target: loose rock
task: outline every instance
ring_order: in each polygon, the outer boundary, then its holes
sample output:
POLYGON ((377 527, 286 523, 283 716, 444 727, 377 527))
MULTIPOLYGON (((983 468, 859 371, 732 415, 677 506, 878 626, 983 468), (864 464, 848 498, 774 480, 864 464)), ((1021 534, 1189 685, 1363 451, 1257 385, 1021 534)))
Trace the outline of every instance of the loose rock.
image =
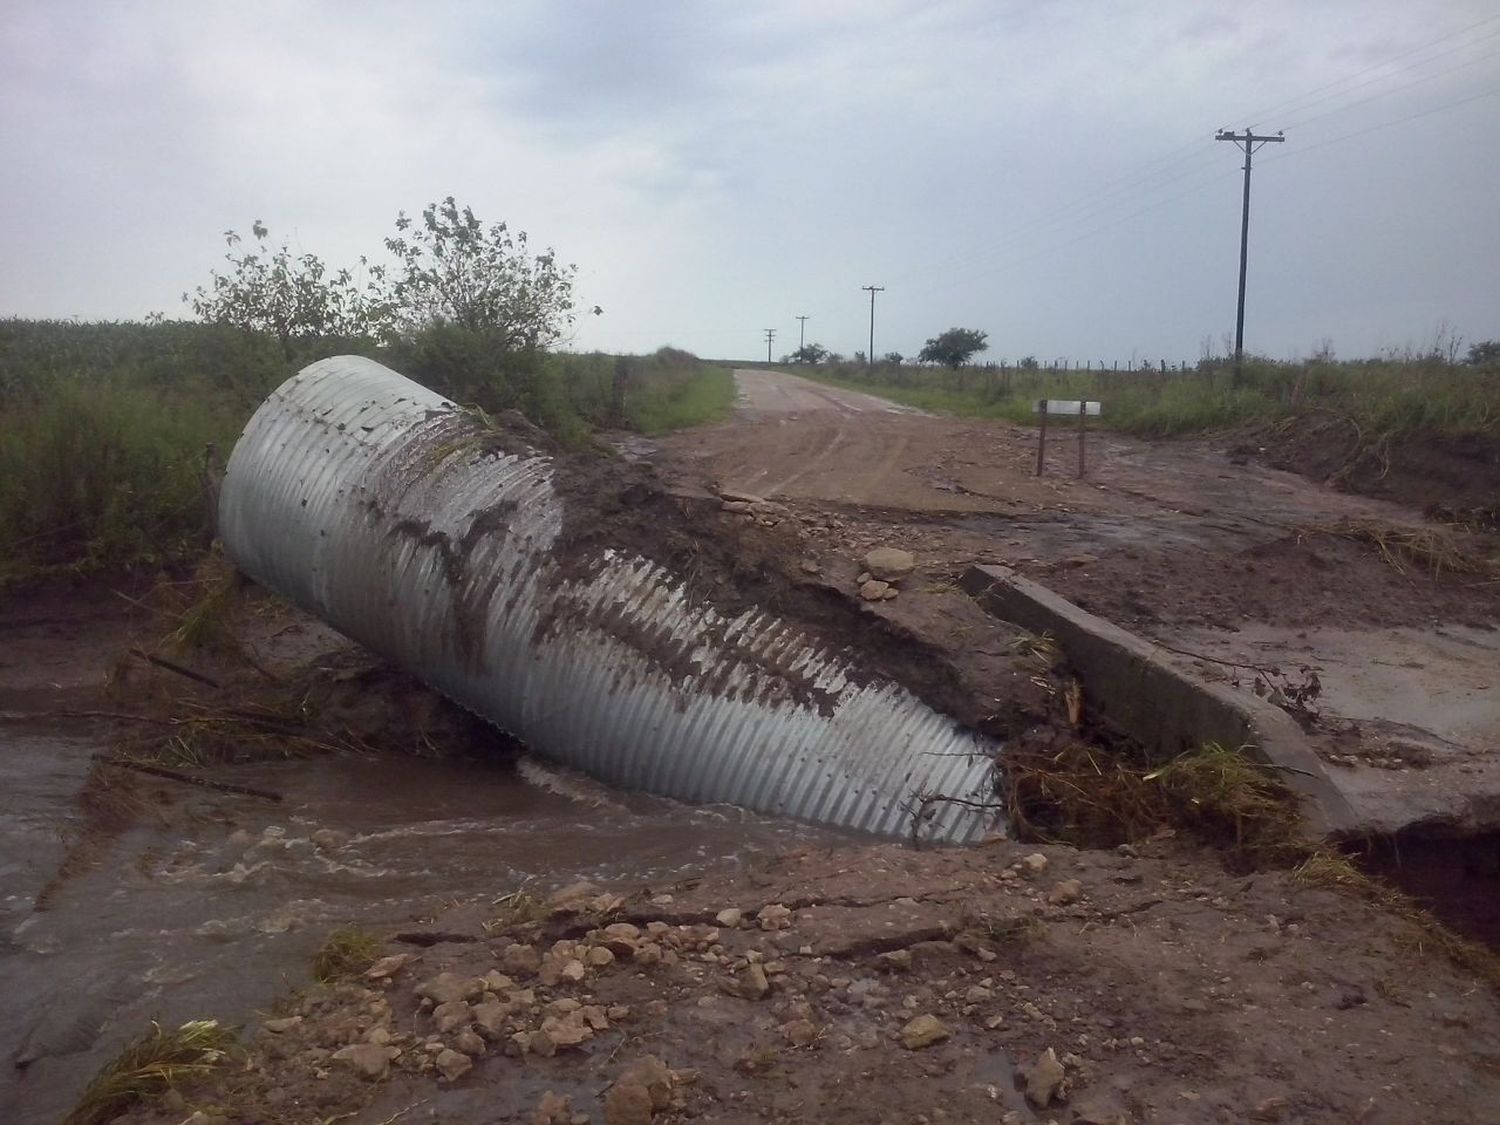
POLYGON ((615 1084, 606 1095, 604 1108, 606 1125, 650 1125, 653 1115, 652 1096, 643 1086, 632 1084, 615 1084))
POLYGON ((1058 1095, 1066 1076, 1063 1065, 1058 1059, 1054 1049, 1049 1047, 1039 1058, 1024 1071, 1025 1095, 1028 1101, 1037 1108, 1047 1108, 1058 1095))
POLYGON ((444 1049, 436 1055, 435 1064, 440 1072, 449 1082, 453 1082, 471 1069, 474 1061, 467 1055, 452 1049, 444 1049))
POLYGON ((1058 883, 1048 895, 1048 902, 1054 905, 1069 905, 1077 902, 1082 896, 1082 883, 1075 878, 1058 883))
POLYGON ((881 547, 870 550, 863 558, 861 565, 875 579, 887 582, 897 581, 911 575, 915 568, 915 557, 909 552, 897 548, 881 547))
POLYGON ((912 1019, 901 1029, 900 1038, 902 1045, 909 1050, 919 1050, 944 1041, 951 1037, 951 1031, 939 1020, 931 1014, 923 1014, 912 1019))
POLYGON ((401 1053, 398 1049, 388 1046, 366 1043, 345 1046, 334 1052, 332 1058, 345 1064, 351 1069, 363 1077, 372 1081, 383 1080, 388 1074, 391 1061, 401 1053))
POLYGON ((862 598, 867 601, 883 600, 891 588, 887 582, 871 579, 860 586, 859 593, 862 598))
POLYGON ((417 985, 414 990, 416 995, 429 999, 438 1007, 448 1003, 478 998, 484 990, 484 982, 478 978, 470 977, 460 977, 450 972, 444 972, 417 985))

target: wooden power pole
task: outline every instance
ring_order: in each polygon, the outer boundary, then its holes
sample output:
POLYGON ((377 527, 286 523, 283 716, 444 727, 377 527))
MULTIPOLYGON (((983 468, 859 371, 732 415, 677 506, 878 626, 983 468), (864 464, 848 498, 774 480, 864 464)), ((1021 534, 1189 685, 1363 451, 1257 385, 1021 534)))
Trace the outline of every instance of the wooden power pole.
POLYGON ((1245 159, 1244 167, 1242 221, 1235 345, 1234 383, 1237 387, 1243 380, 1243 334, 1247 260, 1251 173, 1253 153, 1266 143, 1284 143, 1284 135, 1280 131, 1275 135, 1256 135, 1248 126, 1242 135, 1222 128, 1216 135, 1216 140, 1233 142, 1244 151, 1245 159))

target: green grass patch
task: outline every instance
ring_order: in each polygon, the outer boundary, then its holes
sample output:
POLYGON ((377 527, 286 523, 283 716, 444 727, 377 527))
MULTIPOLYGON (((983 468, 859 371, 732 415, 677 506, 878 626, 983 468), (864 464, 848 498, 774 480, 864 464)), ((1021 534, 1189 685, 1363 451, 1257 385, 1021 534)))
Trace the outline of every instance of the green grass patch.
POLYGON ((868 368, 847 364, 787 369, 838 386, 870 392, 918 408, 961 416, 1001 418, 1028 425, 1036 421, 1034 406, 1039 399, 1096 399, 1105 404, 1098 425, 1144 436, 1157 437, 1196 433, 1323 412, 1348 418, 1370 436, 1423 432, 1454 435, 1481 434, 1500 438, 1500 372, 1485 367, 1453 364, 1430 358, 1349 362, 1278 363, 1258 358, 1248 360, 1240 383, 1225 362, 1205 362, 1190 370, 1052 370, 990 367, 957 369, 886 364, 868 368))
POLYGON ((66 1117, 62 1125, 102 1125, 133 1106, 156 1103, 168 1092, 186 1081, 200 1079, 222 1065, 235 1042, 235 1035, 212 1020, 191 1021, 170 1032, 153 1023, 152 1030, 134 1040, 91 1081, 73 1110, 66 1117))
POLYGON ((627 406, 628 428, 647 434, 655 434, 723 420, 729 416, 735 403, 736 389, 732 371, 721 367, 702 367, 683 378, 648 383, 629 399, 627 406))

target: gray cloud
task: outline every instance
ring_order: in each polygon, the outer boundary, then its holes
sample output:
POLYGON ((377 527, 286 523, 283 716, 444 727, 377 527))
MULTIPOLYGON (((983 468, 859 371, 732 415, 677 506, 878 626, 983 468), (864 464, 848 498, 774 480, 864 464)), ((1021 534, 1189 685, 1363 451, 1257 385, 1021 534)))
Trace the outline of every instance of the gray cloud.
POLYGON ((1257 155, 1248 328, 1251 344, 1275 356, 1304 352, 1329 336, 1344 355, 1426 339, 1444 319, 1473 339, 1500 336, 1493 285, 1500 238, 1492 200, 1498 158, 1475 137, 1492 133, 1500 98, 1500 23, 1482 0, 1419 9, 1403 3, 997 3, 992 0, 557 5, 280 3, 263 7, 17 3, 0 32, 0 188, 10 206, 0 229, 0 314, 118 317, 179 310, 177 295, 208 277, 223 229, 259 218, 334 262, 376 249, 393 216, 451 192, 580 264, 580 297, 607 310, 579 327, 577 345, 640 350, 669 340, 710 355, 753 356, 768 325, 794 340, 796 313, 810 314, 809 336, 845 352, 865 346, 865 283, 888 285, 877 306, 877 349, 914 352, 925 338, 955 323, 988 329, 998 355, 1190 359, 1232 327, 1239 191, 1238 155, 1211 137, 1217 126, 1287 128, 1288 142, 1257 155))

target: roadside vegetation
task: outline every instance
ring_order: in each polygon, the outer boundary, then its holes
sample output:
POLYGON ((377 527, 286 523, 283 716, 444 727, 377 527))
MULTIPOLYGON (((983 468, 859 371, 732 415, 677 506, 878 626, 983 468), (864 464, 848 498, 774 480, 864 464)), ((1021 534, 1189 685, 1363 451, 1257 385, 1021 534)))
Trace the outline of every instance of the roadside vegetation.
POLYGON ((799 372, 834 384, 873 392, 921 409, 1031 423, 1038 399, 1095 399, 1105 402, 1101 425, 1150 438, 1180 435, 1319 414, 1348 418, 1369 436, 1423 432, 1500 437, 1500 364, 1485 344, 1471 349, 1473 362, 1456 363, 1439 354, 1399 356, 1373 360, 1281 362, 1250 356, 1238 383, 1228 359, 1206 359, 1187 371, 1146 367, 1130 371, 1043 368, 1034 360, 979 366, 880 362, 872 367, 850 362, 800 365, 799 372))
POLYGON ((501 224, 486 225, 451 199, 427 207, 418 220, 399 216, 380 265, 364 257, 355 269, 334 269, 312 254, 295 255, 256 221, 249 242, 228 231, 223 266, 183 299, 198 320, 97 323, 0 320, 0 584, 47 574, 158 567, 188 562, 200 555, 210 538, 209 485, 251 413, 270 390, 307 363, 335 354, 363 354, 378 359, 458 403, 491 412, 516 409, 567 444, 585 444, 595 430, 612 428, 654 433, 723 417, 733 403, 732 375, 673 347, 640 357, 559 351, 574 326, 573 273, 551 250, 533 254, 524 235, 501 224))

